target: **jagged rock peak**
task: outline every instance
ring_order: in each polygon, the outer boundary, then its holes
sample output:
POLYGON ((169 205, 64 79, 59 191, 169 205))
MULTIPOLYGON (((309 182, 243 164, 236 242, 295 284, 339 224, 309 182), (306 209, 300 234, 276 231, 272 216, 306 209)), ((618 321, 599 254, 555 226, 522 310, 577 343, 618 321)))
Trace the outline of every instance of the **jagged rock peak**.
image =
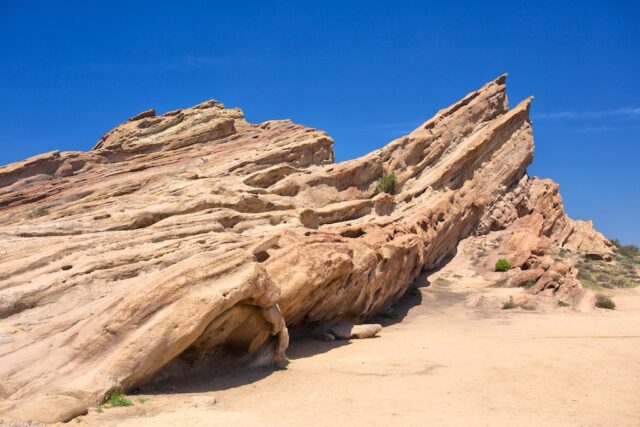
POLYGON ((229 136, 237 132, 236 125, 247 126, 241 109, 226 109, 224 105, 214 100, 209 100, 189 109, 170 111, 158 117, 152 108, 135 116, 126 122, 113 129, 103 136, 93 149, 95 151, 105 150, 116 151, 129 154, 143 154, 160 150, 172 150, 197 143, 209 142, 229 136))

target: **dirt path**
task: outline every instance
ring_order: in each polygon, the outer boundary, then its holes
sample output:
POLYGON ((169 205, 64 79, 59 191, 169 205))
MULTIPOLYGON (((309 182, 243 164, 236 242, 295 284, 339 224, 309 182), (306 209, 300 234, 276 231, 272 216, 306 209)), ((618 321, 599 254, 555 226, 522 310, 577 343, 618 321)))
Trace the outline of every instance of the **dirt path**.
POLYGON ((640 290, 617 291, 618 310, 581 313, 565 310, 542 313, 517 310, 480 310, 465 308, 465 300, 472 291, 495 297, 514 290, 480 288, 472 283, 468 286, 431 286, 403 299, 396 310, 405 316, 402 320, 388 321, 379 338, 329 343, 308 340, 294 343, 289 352, 291 363, 286 371, 258 369, 175 385, 173 393, 132 397, 135 405, 129 408, 108 409, 101 413, 91 412, 78 423, 108 426, 334 426, 515 425, 640 426, 640 290))

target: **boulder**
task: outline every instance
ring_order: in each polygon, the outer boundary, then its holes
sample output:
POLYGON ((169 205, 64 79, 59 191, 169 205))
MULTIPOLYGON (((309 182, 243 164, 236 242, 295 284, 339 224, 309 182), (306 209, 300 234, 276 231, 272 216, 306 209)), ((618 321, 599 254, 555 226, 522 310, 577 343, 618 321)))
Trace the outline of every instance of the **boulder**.
POLYGON ((355 325, 343 324, 335 326, 330 329, 331 334, 338 339, 352 339, 350 338, 362 339, 375 337, 382 330, 382 326, 378 324, 365 324, 355 325))
POLYGON ((509 282, 511 286, 518 287, 528 287, 533 286, 538 279, 543 275, 545 271, 541 268, 533 268, 535 269, 524 270, 517 272, 514 276, 510 278, 509 282))

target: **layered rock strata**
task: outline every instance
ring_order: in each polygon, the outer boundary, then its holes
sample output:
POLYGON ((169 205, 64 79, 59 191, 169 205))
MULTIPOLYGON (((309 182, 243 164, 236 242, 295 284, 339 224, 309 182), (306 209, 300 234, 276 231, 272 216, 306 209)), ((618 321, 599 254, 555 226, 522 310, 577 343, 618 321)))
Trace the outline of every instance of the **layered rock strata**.
MULTIPOLYGON (((239 109, 226 109, 215 101, 158 116, 150 109, 107 133, 90 152, 54 152, 0 168, 0 394, 3 417, 22 419, 31 417, 46 422, 71 419, 116 390, 127 390, 148 380, 174 359, 204 360, 222 346, 242 355, 269 347, 276 363, 283 363, 289 330, 360 322, 384 309, 403 294, 421 270, 437 268, 454 255, 459 241, 470 236, 515 229, 522 237, 505 243, 505 251, 519 267, 553 247, 594 252, 610 252, 610 243, 587 223, 574 222, 565 215, 556 184, 526 176, 534 149, 528 98, 509 110, 504 75, 437 114, 414 131, 361 158, 334 165, 333 141, 326 133, 282 120, 250 125, 239 109), (377 194, 376 187, 383 174, 392 172, 398 177, 394 194, 377 194)), ((570 292, 579 292, 580 284, 572 281, 570 292)))

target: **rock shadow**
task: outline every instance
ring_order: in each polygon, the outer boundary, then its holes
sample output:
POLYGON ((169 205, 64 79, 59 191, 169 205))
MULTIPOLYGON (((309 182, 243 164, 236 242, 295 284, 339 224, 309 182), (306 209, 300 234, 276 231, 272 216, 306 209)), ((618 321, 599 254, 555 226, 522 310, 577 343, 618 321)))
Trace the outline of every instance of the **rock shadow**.
POLYGON ((292 341, 286 353, 288 359, 293 360, 302 359, 324 353, 340 347, 346 346, 351 344, 351 340, 338 340, 326 342, 309 337, 300 337, 292 341))
MULTIPOLYGON (((423 301, 423 295, 421 289, 429 286, 428 280, 427 282, 424 273, 415 279, 402 296, 387 309, 375 315, 368 320, 369 323, 378 323, 385 327, 386 327, 402 322, 413 308, 422 305, 423 301)), ((384 330, 380 333, 384 334, 384 330)))

